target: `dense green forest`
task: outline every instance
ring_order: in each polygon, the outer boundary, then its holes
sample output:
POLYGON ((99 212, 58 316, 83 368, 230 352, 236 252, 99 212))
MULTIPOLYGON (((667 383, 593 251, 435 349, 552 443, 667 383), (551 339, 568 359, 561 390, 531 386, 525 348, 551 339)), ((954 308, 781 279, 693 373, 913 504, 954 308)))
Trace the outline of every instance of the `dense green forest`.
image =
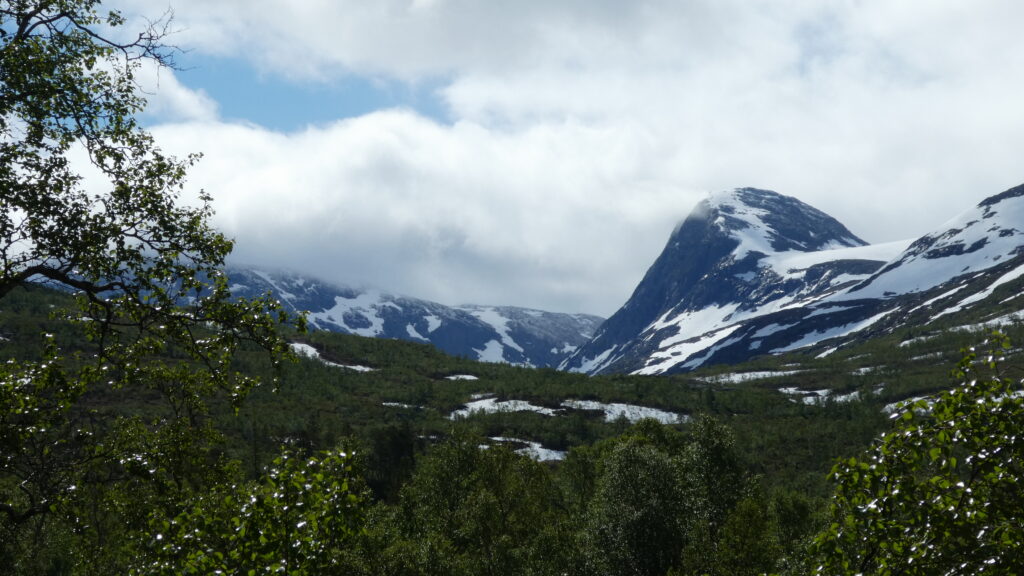
MULTIPOLYGON (((680 377, 586 376, 451 358, 426 345, 328 333, 291 333, 287 339, 313 347, 318 354, 274 367, 265 354, 251 347, 238 352, 234 368, 264 381, 239 405, 225 391, 206 395, 203 405, 184 406, 173 388, 96 387, 83 393, 74 406, 50 419, 49 444, 67 452, 68 462, 49 462, 72 486, 52 512, 17 521, 2 515, 3 562, 19 573, 191 573, 394 574, 808 574, 824 553, 811 542, 835 526, 834 465, 848 466, 896 425, 923 426, 928 418, 890 407, 899 400, 932 397, 966 379, 955 373, 964 348, 986 340, 983 331, 938 331, 896 334, 821 358, 799 354, 762 358, 743 366, 713 367, 680 377), (641 406, 680 416, 672 423, 609 417, 600 409, 566 408, 566 399, 641 406), (118 454, 116 462, 72 449, 82 431, 104 440, 92 449, 118 454), (456 413, 474 399, 520 400, 491 412, 456 413), (539 461, 527 451, 530 441, 540 444, 558 459, 539 461), (818 392, 799 397, 793 389, 818 392)), ((79 329, 59 312, 72 303, 65 294, 32 287, 9 293, 0 312, 4 351, 15 361, 39 355, 41 332, 67 351, 88 350, 79 329)), ((36 444, 12 453, 9 435, 19 422, 7 418, 4 449, 9 463, 31 467, 36 444)), ((998 348, 1003 373, 1020 369, 1017 350, 998 348)), ((10 469, 0 479, 6 498, 18 498, 10 469)), ((1007 331, 1019 342, 1024 331, 1012 326, 1007 331)))
POLYGON ((1005 282, 984 302, 921 329, 902 329, 829 354, 793 353, 671 377, 585 376, 453 358, 421 344, 304 331, 304 318, 287 313, 270 295, 249 300, 232 297, 222 272, 233 243, 210 226, 210 196, 188 206, 179 199, 192 158, 166 157, 134 118, 146 105, 134 80, 141 59, 172 67, 165 20, 154 21, 139 35, 107 35, 126 21, 94 0, 0 0, 0 346, 6 357, 0 368, 0 573, 13 575, 208 574, 370 575, 1013 574, 1024 564, 1020 368, 1024 328, 1006 325, 1007 335, 989 335, 978 322, 1014 308, 1024 281, 1005 282), (86 191, 72 157, 84 152, 100 183, 86 191))

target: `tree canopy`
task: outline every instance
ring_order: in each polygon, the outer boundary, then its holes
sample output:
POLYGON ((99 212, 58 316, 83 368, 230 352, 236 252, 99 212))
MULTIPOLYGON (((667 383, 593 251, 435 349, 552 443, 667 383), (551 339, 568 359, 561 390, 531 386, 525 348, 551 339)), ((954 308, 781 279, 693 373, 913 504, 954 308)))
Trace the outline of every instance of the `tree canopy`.
POLYGON ((144 60, 162 66, 173 65, 173 51, 162 43, 171 23, 169 13, 126 41, 122 14, 102 9, 99 0, 1 0, 0 5, 0 300, 41 283, 75 295, 76 304, 54 313, 77 324, 80 338, 70 344, 42 334, 38 354, 0 364, 0 564, 31 574, 47 560, 34 558, 32 538, 55 537, 88 527, 95 540, 93 551, 77 550, 84 562, 104 562, 103 527, 108 524, 143 520, 130 505, 172 506, 185 487, 212 482, 217 474, 211 447, 215 436, 204 416, 207 398, 221 393, 237 404, 257 381, 232 369, 232 359, 241 345, 266 349, 275 363, 290 353, 277 328, 294 319, 268 298, 245 301, 231 298, 222 269, 233 244, 211 226, 211 197, 201 192, 192 204, 183 200, 186 171, 198 157, 176 158, 164 153, 136 117, 146 103, 135 77, 144 60), (93 417, 84 400, 90 395, 129 388, 149 390, 163 399, 159 416, 123 418, 113 422, 93 417), (51 528, 60 517, 63 528, 51 528))
POLYGON ((997 371, 999 358, 1011 346, 1005 337, 997 335, 992 352, 980 358, 972 349, 954 371, 962 383, 932 400, 913 401, 895 415, 896 425, 862 458, 851 458, 836 465, 833 474, 838 486, 830 509, 831 525, 817 538, 814 548, 817 574, 851 574, 960 575, 1016 573, 1024 563, 1024 489, 1024 440, 1021 436, 1024 408, 1019 383, 997 371))

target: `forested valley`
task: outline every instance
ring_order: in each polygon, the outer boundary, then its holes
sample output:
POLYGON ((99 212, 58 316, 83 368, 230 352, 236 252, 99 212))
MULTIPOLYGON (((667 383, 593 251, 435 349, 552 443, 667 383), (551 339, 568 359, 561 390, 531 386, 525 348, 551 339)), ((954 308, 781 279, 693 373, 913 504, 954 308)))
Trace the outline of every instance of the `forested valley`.
POLYGON ((1024 564, 1024 515, 1021 368, 1024 331, 1019 324, 986 325, 1017 310, 1024 281, 1006 276, 969 309, 820 354, 789 353, 672 376, 588 376, 449 357, 428 345, 307 331, 303 314, 291 312, 269 295, 237 299, 222 272, 234 243, 211 225, 213 198, 204 192, 184 202, 187 171, 199 158, 167 156, 137 119, 146 103, 135 78, 142 60, 173 68, 169 13, 135 34, 116 34, 127 19, 94 0, 0 0, 0 351, 0 573, 15 575, 352 575, 1013 574, 1024 564))
MULTIPOLYGON (((896 429, 924 431, 932 420, 932 401, 967 377, 952 374, 965 347, 996 347, 1001 375, 1019 371, 1019 354, 980 332, 942 331, 926 335, 898 334, 823 358, 794 354, 672 377, 587 376, 454 359, 426 345, 320 332, 286 336, 318 351, 276 367, 252 346, 239 351, 233 368, 264 381, 238 404, 229 392, 211 392, 199 404, 175 387, 94 387, 67 404, 51 383, 38 383, 32 411, 11 393, 5 396, 4 472, 3 562, 19 574, 60 573, 529 574, 808 574, 834 560, 864 559, 867 552, 829 532, 857 521, 851 504, 838 501, 836 479, 855 493, 850 474, 872 460, 867 450, 896 429), (659 409, 664 423, 639 415, 610 418, 599 406, 628 405, 659 409), (12 515, 34 497, 50 499, 50 507, 35 514, 12 515), (492 411, 464 409, 481 397, 499 402, 492 411), (566 408, 565 400, 592 401, 591 409, 566 408), (530 450, 530 442, 543 447, 546 457, 530 450), (793 389, 817 392, 796 397, 793 389)), ((39 287, 9 293, 0 314, 5 349, 15 360, 37 356, 41 332, 72 356, 90 349, 80 329, 54 313, 72 304, 68 296, 39 287)), ((948 451, 932 437, 907 464, 909 477, 945 478, 933 450, 961 460, 952 477, 966 475, 971 455, 947 425, 948 451)), ((1013 454, 998 462, 1002 475, 1015 474, 1017 444, 989 436, 977 453, 1013 454)), ((1006 526, 986 517, 1001 538, 1011 538, 1019 502, 1011 491, 1006 526)), ((1021 401, 986 392, 1015 426, 1021 401)), ((913 525, 914 517, 889 510, 885 526, 913 525)), ((959 368, 990 374, 986 357, 959 368)), ((820 573, 855 573, 864 569, 834 564, 820 573)), ((867 541, 879 528, 864 526, 858 537, 867 541)), ((970 426, 997 426, 996 416, 970 426)))

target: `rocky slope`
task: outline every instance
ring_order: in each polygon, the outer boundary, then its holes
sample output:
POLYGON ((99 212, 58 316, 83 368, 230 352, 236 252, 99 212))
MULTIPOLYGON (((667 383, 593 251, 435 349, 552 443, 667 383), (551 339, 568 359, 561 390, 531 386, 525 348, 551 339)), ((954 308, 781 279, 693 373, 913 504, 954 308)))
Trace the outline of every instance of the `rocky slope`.
POLYGON ((513 307, 467 305, 453 307, 414 298, 394 295, 375 290, 362 290, 330 284, 307 276, 245 268, 231 268, 228 273, 232 294, 241 297, 250 297, 271 292, 289 309, 307 311, 310 328, 382 338, 392 338, 429 343, 450 354, 484 361, 509 363, 538 367, 556 367, 591 337, 603 318, 581 314, 565 314, 513 307))
POLYGON ((855 339, 907 325, 923 325, 985 301, 1006 284, 1011 289, 1024 273, 1024 185, 992 197, 917 241, 868 246, 829 216, 793 198, 768 191, 747 188, 714 195, 702 202, 674 232, 666 247, 625 305, 600 328, 595 338, 561 365, 565 369, 595 374, 617 372, 656 374, 686 371, 705 364, 739 362, 760 354, 818 347, 827 351, 855 339))

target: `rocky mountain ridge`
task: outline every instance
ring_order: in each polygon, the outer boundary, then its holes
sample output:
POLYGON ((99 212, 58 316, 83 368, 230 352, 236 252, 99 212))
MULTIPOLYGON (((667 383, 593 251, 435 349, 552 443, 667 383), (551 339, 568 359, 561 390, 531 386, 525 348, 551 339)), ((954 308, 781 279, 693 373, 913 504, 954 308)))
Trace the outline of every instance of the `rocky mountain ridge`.
MULTIPOLYGON (((759 354, 821 348, 826 352, 851 341, 901 326, 924 325, 982 302, 1004 285, 1016 285, 1024 272, 1024 192, 1024 185, 991 197, 914 242, 868 246, 831 217, 795 199, 770 191, 746 188, 709 196, 676 228, 664 250, 625 305, 602 325, 594 339, 566 360, 560 368, 592 374, 607 373, 660 374, 687 371, 703 365, 741 362, 759 354)), ((1024 306, 1006 301, 1011 312, 1024 306)))
POLYGON ((308 276, 250 268, 234 267, 228 269, 229 287, 236 297, 252 297, 271 292, 291 311, 308 311, 309 328, 373 337, 390 338, 429 343, 450 354, 488 362, 501 362, 536 367, 556 367, 580 346, 588 341, 604 319, 593 315, 555 313, 518 307, 469 305, 451 306, 371 289, 359 289, 331 284, 308 276))

